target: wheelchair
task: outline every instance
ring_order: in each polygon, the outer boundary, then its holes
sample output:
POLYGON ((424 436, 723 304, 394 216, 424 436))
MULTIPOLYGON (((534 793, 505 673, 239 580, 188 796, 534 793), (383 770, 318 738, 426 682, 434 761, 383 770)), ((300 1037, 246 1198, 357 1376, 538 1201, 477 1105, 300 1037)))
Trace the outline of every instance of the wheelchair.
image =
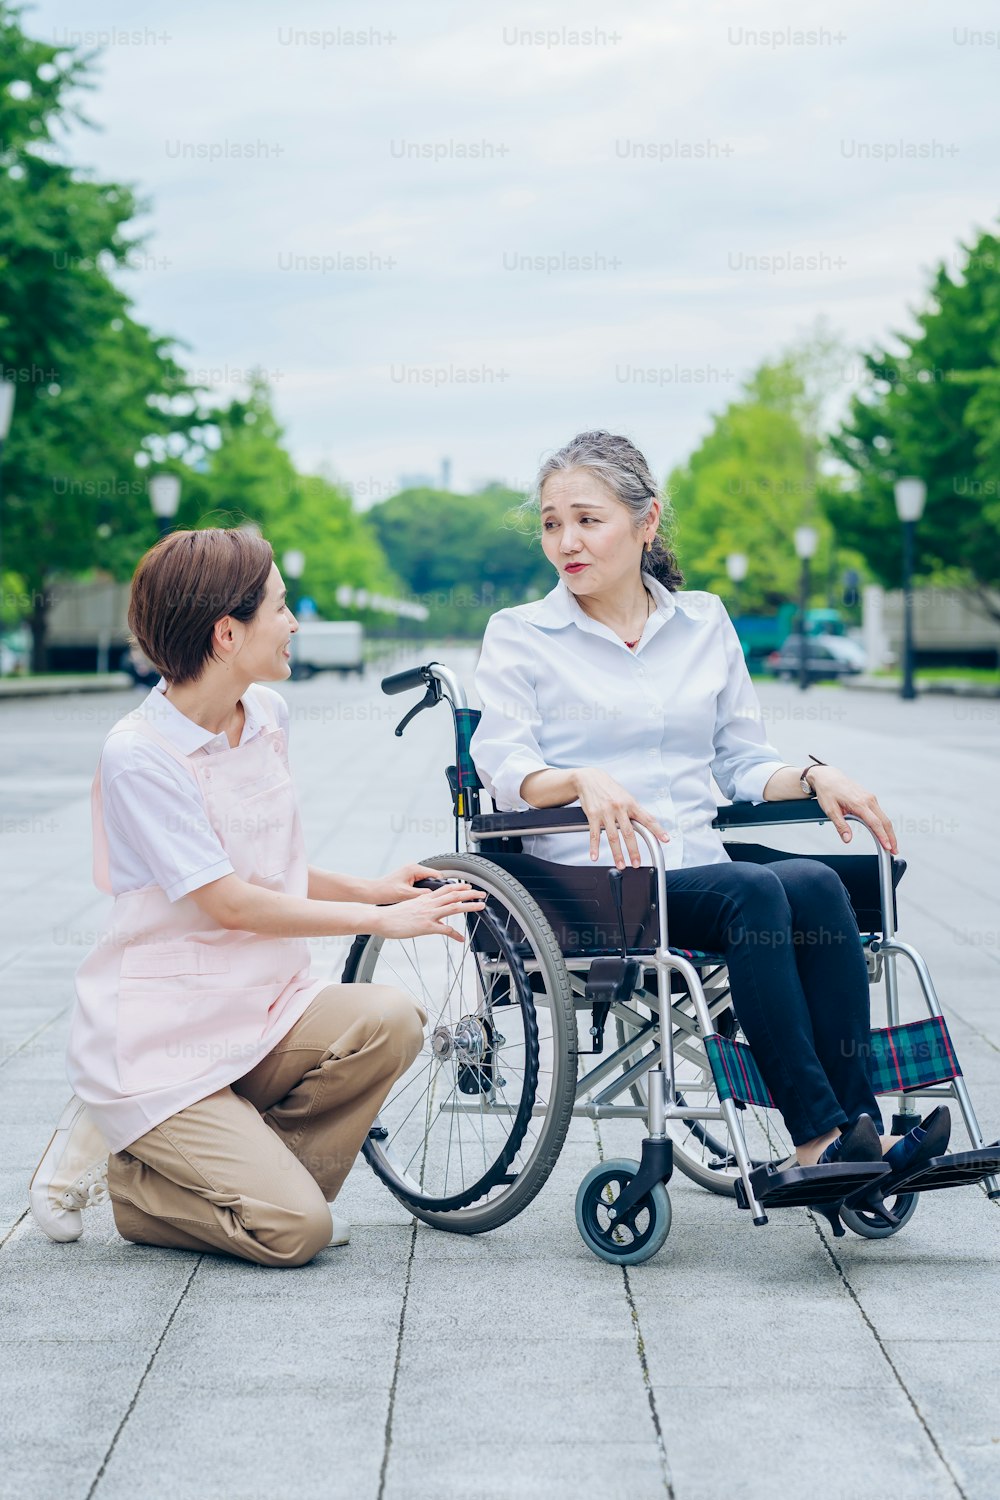
MULTIPOLYGON (((910 1221, 922 1192, 980 1182, 990 1198, 1000 1198, 1000 1143, 985 1144, 927 966, 917 950, 896 936, 896 888, 906 866, 876 843, 877 855, 812 856, 833 867, 848 888, 872 984, 883 985, 887 1025, 872 1030, 869 1066, 875 1092, 897 1097, 892 1132, 904 1133, 918 1122, 914 1097, 956 1100, 972 1149, 934 1158, 885 1198, 876 1189, 885 1164, 850 1163, 817 1169, 786 1165, 794 1150, 733 1012, 724 955, 669 946, 664 857, 660 843, 637 824, 653 865, 637 868, 560 866, 522 853, 520 834, 580 831, 587 819, 578 806, 518 813, 484 812, 469 746, 478 718, 453 671, 435 662, 384 678, 386 694, 424 690, 394 731, 400 736, 415 715, 446 700, 452 711, 457 755, 447 772, 455 819, 455 851, 423 859, 444 880, 467 880, 488 894, 484 910, 467 916, 464 943, 436 935, 396 940, 360 934, 351 945, 342 981, 390 984, 408 990, 427 1009, 429 1037, 414 1064, 395 1084, 363 1146, 366 1159, 383 1183, 418 1219, 440 1230, 471 1235, 493 1229, 517 1216, 538 1194, 556 1163, 572 1117, 646 1119, 640 1159, 603 1160, 584 1176, 576 1200, 576 1224, 588 1249, 610 1264, 635 1265, 655 1255, 670 1233, 671 1207, 667 1187, 675 1167, 709 1192, 733 1198, 756 1226, 766 1225, 770 1210, 805 1205, 825 1214, 837 1236, 890 1237, 910 1221), (928 1014, 900 1024, 898 961, 911 965, 928 1014)), ((713 825, 725 831, 829 821, 814 801, 720 807, 713 825)), ((731 858, 769 860, 792 856, 759 845, 734 842, 726 846, 731 858)))

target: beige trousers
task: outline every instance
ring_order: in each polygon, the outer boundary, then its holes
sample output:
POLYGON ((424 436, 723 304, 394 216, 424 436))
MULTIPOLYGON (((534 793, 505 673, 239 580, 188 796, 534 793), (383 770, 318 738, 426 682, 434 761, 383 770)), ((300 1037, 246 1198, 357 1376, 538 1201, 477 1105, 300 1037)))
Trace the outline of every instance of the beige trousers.
POLYGON ((125 1239, 142 1244, 227 1253, 267 1266, 302 1266, 331 1240, 329 1203, 336 1197, 393 1082, 408 1068, 421 1048, 426 1015, 407 994, 384 985, 332 985, 322 990, 279 1044, 245 1076, 167 1119, 109 1158, 108 1182, 116 1226, 125 1239))

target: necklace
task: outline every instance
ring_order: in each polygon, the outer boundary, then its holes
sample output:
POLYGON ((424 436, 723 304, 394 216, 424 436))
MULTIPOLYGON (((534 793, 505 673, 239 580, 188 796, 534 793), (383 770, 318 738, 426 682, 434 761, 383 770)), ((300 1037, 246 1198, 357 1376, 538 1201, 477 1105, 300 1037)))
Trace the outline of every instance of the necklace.
MULTIPOLYGON (((643 630, 648 620, 651 613, 652 603, 652 596, 646 589, 647 605, 647 611, 645 619, 643 623, 643 630)), ((633 640, 626 640, 624 643, 628 649, 634 650, 638 644, 642 634, 642 629, 640 635, 633 640)))

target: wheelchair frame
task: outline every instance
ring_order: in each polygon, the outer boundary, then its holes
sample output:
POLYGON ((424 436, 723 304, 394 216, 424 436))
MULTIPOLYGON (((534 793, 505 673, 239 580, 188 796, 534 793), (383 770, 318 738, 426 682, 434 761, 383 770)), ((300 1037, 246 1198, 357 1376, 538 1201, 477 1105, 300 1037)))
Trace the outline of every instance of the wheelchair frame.
MULTIPOLYGON (((814 1203, 825 1195, 808 1178, 811 1169, 794 1169, 772 1193, 767 1173, 752 1161, 740 1115, 748 1103, 771 1107, 771 1100, 755 1097, 752 1082, 745 1099, 717 1087, 718 1101, 712 1104, 677 1103, 672 976, 679 973, 692 1003, 700 1041, 718 1037, 702 977, 693 959, 670 949, 666 871, 662 845, 643 826, 635 827, 649 851, 655 885, 657 942, 653 954, 622 951, 623 961, 636 958, 655 971, 658 1014, 578 1079, 571 1115, 591 1119, 645 1117, 648 1130, 638 1167, 606 1212, 610 1221, 621 1221, 669 1180, 673 1166, 673 1143, 667 1132, 668 1121, 722 1121, 738 1173, 736 1199, 758 1227, 767 1223, 767 1207, 814 1203), (613 1102, 644 1080, 647 1104, 613 1102)), ((490 857, 489 844, 505 837, 578 831, 588 825, 581 808, 512 813, 479 812, 480 784, 467 748, 477 714, 469 708, 463 686, 453 671, 436 662, 383 680, 383 689, 391 694, 425 686, 425 697, 404 716, 395 733, 399 736, 416 713, 447 698, 453 712, 457 747, 456 766, 447 768, 456 819, 456 853, 459 849, 458 824, 464 827, 466 852, 490 857)), ((938 1020, 945 1039, 946 1028, 934 983, 922 955, 897 935, 892 858, 860 818, 847 815, 868 832, 876 847, 881 930, 865 943, 870 978, 884 977, 889 1041, 900 1024, 898 959, 911 964, 930 1017, 938 1020)), ((969 1093, 946 1038, 947 1052, 955 1066, 950 1077, 927 1084, 908 1084, 897 1093, 896 1129, 905 1129, 918 1118, 906 1108, 910 1097, 955 1099, 975 1152, 987 1148, 969 1093)), ((780 802, 769 804, 734 804, 720 808, 714 826, 721 828, 757 828, 830 821, 814 803, 780 802)), ((573 990, 573 1014, 592 1002, 579 994, 580 975, 589 972, 592 957, 562 956, 573 990)), ((828 1202, 863 1183, 866 1169, 845 1167, 840 1188, 827 1168, 828 1202)), ((981 1170, 975 1180, 982 1180, 989 1198, 1000 1198, 1000 1179, 981 1170)), ((634 1256, 607 1253, 607 1260, 645 1259, 637 1252, 634 1256)), ((605 1251, 584 1232, 584 1238, 599 1255, 605 1251)), ((451 1109, 476 1108, 458 1101, 451 1109)))

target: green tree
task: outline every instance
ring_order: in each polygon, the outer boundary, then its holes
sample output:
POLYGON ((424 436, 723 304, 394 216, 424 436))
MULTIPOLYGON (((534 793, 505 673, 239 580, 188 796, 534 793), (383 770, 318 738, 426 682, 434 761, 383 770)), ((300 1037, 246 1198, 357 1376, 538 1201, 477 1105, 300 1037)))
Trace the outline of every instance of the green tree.
POLYGON ((493 611, 548 591, 555 579, 537 540, 537 521, 519 510, 524 497, 496 485, 479 492, 469 495, 431 489, 414 489, 401 492, 367 511, 367 518, 394 570, 430 610, 426 632, 478 636, 493 611))
POLYGON ((162 456, 172 434, 175 449, 197 419, 196 403, 167 340, 154 335, 131 316, 129 299, 112 278, 142 243, 128 227, 141 207, 128 186, 98 182, 62 161, 62 133, 80 116, 72 100, 87 85, 92 59, 77 51, 28 38, 20 24, 20 9, 0 2, 0 375, 16 386, 16 412, 4 455, 0 540, 5 621, 28 613, 33 629, 33 667, 44 668, 46 620, 53 578, 60 573, 81 574, 98 565, 116 570, 156 535, 140 461, 162 456))
POLYGON ((989 612, 997 616, 984 591, 1000 587, 1000 256, 1000 239, 983 232, 971 247, 962 246, 954 273, 943 263, 935 270, 924 306, 915 315, 915 331, 893 335, 899 349, 877 348, 863 357, 865 386, 852 400, 847 418, 831 441, 831 450, 849 472, 851 484, 831 499, 827 510, 839 533, 863 554, 875 577, 891 588, 901 583, 902 542, 893 496, 894 479, 913 474, 927 483, 926 508, 918 528, 917 574, 925 579, 960 584, 977 591, 989 612))
POLYGON ((713 419, 712 428, 686 463, 674 469, 667 482, 675 517, 676 548, 689 587, 711 590, 732 601, 733 589, 724 563, 729 553, 744 552, 749 560, 748 578, 740 587, 739 606, 744 612, 766 611, 797 597, 800 565, 794 550, 794 530, 803 523, 814 525, 819 533, 819 547, 812 570, 815 581, 829 579, 839 564, 854 560, 834 551, 835 540, 824 511, 837 482, 820 469, 823 410, 839 345, 824 331, 776 360, 762 364, 746 382, 741 397, 713 419))
MULTIPOLYGON (((356 617, 358 611, 341 609, 336 600, 337 589, 344 583, 376 593, 397 595, 401 588, 370 526, 353 510, 352 498, 324 477, 299 475, 283 443, 283 432, 274 413, 270 390, 262 377, 251 376, 248 393, 213 414, 213 428, 201 463, 184 473, 178 526, 235 525, 252 520, 272 544, 280 568, 285 551, 302 550, 306 559, 305 572, 289 595, 312 597, 324 618, 356 617)), ((376 622, 375 611, 362 611, 363 618, 376 622)))

